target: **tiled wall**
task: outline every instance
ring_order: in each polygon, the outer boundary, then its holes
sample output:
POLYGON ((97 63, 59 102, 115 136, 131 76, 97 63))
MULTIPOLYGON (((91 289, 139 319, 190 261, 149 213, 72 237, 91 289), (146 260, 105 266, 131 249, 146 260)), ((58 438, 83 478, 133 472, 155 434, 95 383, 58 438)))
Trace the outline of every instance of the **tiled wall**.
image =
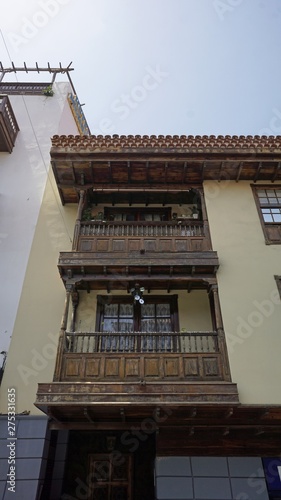
POLYGON ((49 431, 47 431, 48 420, 46 417, 34 416, 16 416, 16 461, 15 465, 16 469, 16 493, 8 491, 7 479, 7 475, 10 465, 8 464, 9 452, 7 445, 9 442, 7 417, 0 417, 0 500, 20 499, 21 500, 35 500, 40 489, 45 473, 47 460, 49 431))
POLYGON ((156 460, 155 476, 156 488, 156 500, 268 500, 267 488, 261 459, 256 457, 158 457, 156 460))

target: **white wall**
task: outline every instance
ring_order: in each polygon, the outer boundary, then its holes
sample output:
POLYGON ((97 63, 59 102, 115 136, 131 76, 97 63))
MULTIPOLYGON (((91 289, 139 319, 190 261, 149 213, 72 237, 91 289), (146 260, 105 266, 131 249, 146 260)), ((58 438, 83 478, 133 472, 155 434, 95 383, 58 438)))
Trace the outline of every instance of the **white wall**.
MULTIPOLYGON (((50 166, 50 157, 51 137, 55 134, 78 134, 77 128, 66 98, 70 88, 69 83, 56 83, 54 87, 54 97, 38 96, 9 96, 20 130, 12 153, 0 153, 0 270, 2 282, 0 293, 1 312, 0 319, 0 352, 8 349, 20 296, 29 255, 42 199, 50 166)), ((52 189, 58 191, 54 182, 52 189)))

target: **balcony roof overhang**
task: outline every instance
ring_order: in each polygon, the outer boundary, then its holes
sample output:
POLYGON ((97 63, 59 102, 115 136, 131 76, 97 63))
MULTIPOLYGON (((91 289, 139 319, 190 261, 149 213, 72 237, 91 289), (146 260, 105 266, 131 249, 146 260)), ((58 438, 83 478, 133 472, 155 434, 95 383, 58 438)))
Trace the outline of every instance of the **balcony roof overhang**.
POLYGON ((169 290, 185 289, 189 291, 196 289, 208 289, 211 283, 215 283, 215 277, 219 264, 217 253, 213 251, 202 252, 170 253, 164 253, 158 254, 146 252, 142 254, 138 252, 131 252, 129 256, 116 258, 116 253, 108 253, 97 256, 84 252, 61 252, 58 264, 60 274, 65 286, 72 285, 77 289, 94 290, 104 289, 110 291, 115 289, 128 290, 138 281, 148 290, 169 290))
MULTIPOLYGON (((117 190, 120 203, 128 201, 122 201, 121 190, 126 188, 133 192, 139 188, 151 191, 162 188, 177 191, 184 191, 190 187, 196 187, 208 180, 222 181, 227 180, 273 181, 281 181, 281 136, 238 136, 157 136, 54 136, 52 140, 51 157, 53 170, 61 197, 62 203, 76 203, 79 199, 79 191, 85 188, 91 195, 93 203, 105 202, 105 187, 117 190), (96 198, 91 194, 94 187, 96 198), (97 189, 104 188, 103 192, 97 189)), ((127 194, 123 190, 123 197, 127 194)))
POLYGON ((165 453, 185 453, 187 448, 198 449, 208 442, 208 454, 218 455, 222 448, 242 453, 249 449, 257 456, 263 449, 263 456, 275 456, 278 450, 281 427, 281 405, 240 405, 235 395, 237 389, 235 384, 227 383, 215 384, 209 383, 185 384, 186 390, 185 400, 175 397, 173 402, 170 396, 165 402, 165 389, 161 383, 161 397, 154 390, 149 399, 145 395, 148 389, 146 385, 138 385, 139 398, 134 400, 130 390, 123 391, 120 383, 120 390, 113 402, 109 383, 99 390, 96 384, 82 382, 75 384, 58 382, 49 384, 39 384, 35 406, 50 417, 50 429, 61 429, 101 431, 122 431, 130 429, 133 425, 135 429, 142 429, 143 422, 149 420, 153 422, 158 433, 158 447, 165 453), (209 400, 212 393, 213 401, 209 400))

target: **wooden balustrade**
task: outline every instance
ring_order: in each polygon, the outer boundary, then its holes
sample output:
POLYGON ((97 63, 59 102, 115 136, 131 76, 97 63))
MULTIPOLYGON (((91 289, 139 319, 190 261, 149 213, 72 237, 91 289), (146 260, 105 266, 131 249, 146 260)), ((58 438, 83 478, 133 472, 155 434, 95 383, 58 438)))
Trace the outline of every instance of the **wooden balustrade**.
POLYGON ((219 349, 217 332, 152 333, 141 333, 137 332, 131 333, 118 332, 114 333, 75 333, 64 333, 63 343, 64 347, 59 355, 62 359, 58 364, 61 368, 56 381, 113 381, 117 382, 151 380, 158 381, 165 380, 208 381, 215 380, 219 381, 224 380, 223 356, 219 349))
POLYGON ((134 236, 139 237, 148 236, 157 237, 161 236, 165 237, 184 236, 182 237, 195 236, 204 237, 204 228, 202 222, 194 221, 184 222, 186 221, 172 222, 142 222, 142 221, 133 223, 131 222, 94 222, 81 222, 80 235, 83 236, 109 236, 107 237, 116 236, 134 236))
POLYGON ((144 251, 153 253, 170 252, 208 251, 212 249, 210 239, 206 233, 206 229, 202 221, 195 221, 191 220, 187 221, 182 220, 180 221, 158 222, 100 222, 96 221, 92 222, 81 222, 78 246, 78 251, 88 251, 96 253, 119 253, 130 254, 131 252, 144 250, 144 251))
POLYGON ((219 352, 217 332, 207 332, 161 333, 151 332, 147 333, 139 332, 128 333, 122 332, 114 332, 78 333, 74 333, 65 333, 64 347, 65 352, 78 353, 110 352, 115 353, 136 353, 140 352, 163 353, 167 352, 176 353, 198 353, 219 352))
POLYGON ((4 151, 11 152, 14 146, 16 138, 19 128, 8 96, 4 95, 0 95, 0 151, 4 151))

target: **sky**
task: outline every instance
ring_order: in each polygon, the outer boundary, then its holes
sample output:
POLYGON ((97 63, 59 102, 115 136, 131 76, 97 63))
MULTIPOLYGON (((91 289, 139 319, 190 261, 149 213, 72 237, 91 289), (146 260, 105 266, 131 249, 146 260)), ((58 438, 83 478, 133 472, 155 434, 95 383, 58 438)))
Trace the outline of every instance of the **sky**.
POLYGON ((74 69, 71 75, 92 134, 189 135, 281 135, 281 0, 25 0, 9 0, 1 10, 0 61, 8 68, 12 60, 16 66, 40 64, 57 67, 60 61, 64 67, 71 62, 74 69))

